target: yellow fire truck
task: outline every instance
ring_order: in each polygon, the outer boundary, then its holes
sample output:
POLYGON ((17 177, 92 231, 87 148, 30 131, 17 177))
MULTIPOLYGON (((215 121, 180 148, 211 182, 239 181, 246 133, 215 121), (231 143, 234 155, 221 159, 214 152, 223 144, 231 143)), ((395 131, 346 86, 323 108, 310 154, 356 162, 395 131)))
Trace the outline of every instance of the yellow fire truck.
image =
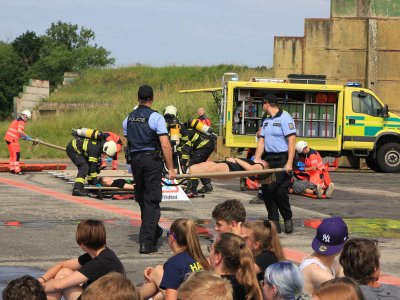
POLYGON ((387 105, 383 104, 373 92, 353 82, 345 85, 326 85, 325 76, 315 75, 289 75, 287 79, 274 79, 252 78, 248 81, 239 81, 236 73, 225 73, 222 79, 223 83, 222 88, 179 91, 180 93, 195 92, 207 92, 212 93, 218 106, 220 119, 219 126, 219 133, 223 138, 226 146, 236 148, 256 148, 255 134, 260 127, 263 118, 262 97, 266 94, 275 94, 279 99, 281 108, 289 112, 295 121, 297 132, 297 138, 306 141, 324 156, 352 156, 365 158, 369 167, 375 171, 390 172, 400 172, 400 117, 390 112, 387 105))

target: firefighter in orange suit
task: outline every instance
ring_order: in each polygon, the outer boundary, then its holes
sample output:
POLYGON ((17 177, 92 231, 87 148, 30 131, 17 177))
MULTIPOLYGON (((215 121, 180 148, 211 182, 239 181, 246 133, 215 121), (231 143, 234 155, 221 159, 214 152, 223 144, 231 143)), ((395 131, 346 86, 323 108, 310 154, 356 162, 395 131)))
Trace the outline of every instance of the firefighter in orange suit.
MULTIPOLYGON (((112 132, 102 132, 101 134, 102 138, 106 141, 111 141, 115 142, 117 147, 115 155, 112 158, 112 170, 117 170, 118 166, 118 154, 122 149, 123 143, 121 137, 116 134, 112 132)), ((102 158, 101 167, 99 168, 104 169, 107 167, 107 162, 104 156, 102 158)))
POLYGON ((27 135, 24 131, 24 127, 26 122, 32 117, 30 110, 25 110, 21 112, 21 116, 14 120, 10 125, 5 135, 4 139, 7 144, 10 156, 9 164, 10 172, 11 174, 22 175, 21 169, 19 164, 20 156, 20 149, 19 138, 30 141, 31 137, 27 135))
POLYGON ((305 163, 300 169, 302 170, 295 170, 295 177, 302 180, 306 180, 317 185, 322 185, 325 195, 329 198, 332 194, 334 188, 334 184, 332 183, 329 175, 328 168, 324 163, 321 156, 317 151, 313 149, 308 146, 307 142, 303 141, 296 142, 296 150, 300 157, 300 162, 305 163))

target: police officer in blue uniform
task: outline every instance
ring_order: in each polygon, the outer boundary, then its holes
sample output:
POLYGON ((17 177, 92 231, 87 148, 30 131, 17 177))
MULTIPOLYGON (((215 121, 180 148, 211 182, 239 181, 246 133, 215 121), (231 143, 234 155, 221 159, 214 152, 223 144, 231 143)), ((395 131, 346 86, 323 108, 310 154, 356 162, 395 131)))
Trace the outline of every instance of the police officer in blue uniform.
POLYGON ((254 161, 257 162, 262 158, 269 163, 271 168, 286 168, 285 172, 276 173, 276 181, 270 184, 262 186, 262 191, 264 202, 268 212, 268 219, 274 222, 277 228, 278 234, 281 231, 279 223, 279 212, 284 220, 285 232, 289 233, 293 232, 292 212, 289 200, 288 188, 290 183, 293 161, 295 154, 295 148, 296 130, 293 118, 286 112, 281 110, 278 106, 278 98, 272 94, 266 94, 263 100, 263 110, 268 116, 263 121, 261 134, 258 143, 254 161))
POLYGON ((160 204, 162 197, 162 187, 161 183, 162 177, 163 162, 161 156, 161 150, 168 169, 169 179, 174 179, 176 175, 173 167, 172 152, 165 120, 163 116, 157 112, 151 109, 153 102, 153 91, 150 86, 144 85, 139 88, 138 93, 139 106, 128 115, 127 122, 127 136, 131 161, 131 165, 135 183, 136 198, 140 206, 142 223, 140 229, 139 239, 140 245, 140 253, 146 254, 158 251, 157 246, 158 239, 162 234, 162 230, 158 223, 161 215, 160 208, 160 204))

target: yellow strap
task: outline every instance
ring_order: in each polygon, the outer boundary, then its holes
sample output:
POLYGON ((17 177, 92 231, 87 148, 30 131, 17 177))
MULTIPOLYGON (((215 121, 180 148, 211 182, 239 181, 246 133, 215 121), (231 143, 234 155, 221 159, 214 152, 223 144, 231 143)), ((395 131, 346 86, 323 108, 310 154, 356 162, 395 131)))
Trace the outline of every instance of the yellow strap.
POLYGON ((77 147, 75 138, 73 141, 72 139, 72 145, 75 150, 79 153, 81 152, 77 147))
POLYGON ((78 176, 75 180, 76 183, 80 183, 84 184, 85 183, 85 179, 84 178, 80 178, 78 176))
POLYGON ((86 152, 87 152, 88 146, 89 139, 88 141, 88 139, 84 139, 82 149, 86 152))
POLYGON ((194 142, 200 137, 199 134, 195 133, 191 141, 194 142))
POLYGON ((205 140, 199 144, 197 148, 201 148, 202 147, 209 142, 207 141, 209 140, 205 140))
POLYGON ((90 156, 89 155, 88 160, 89 162, 96 163, 98 162, 98 158, 90 156))

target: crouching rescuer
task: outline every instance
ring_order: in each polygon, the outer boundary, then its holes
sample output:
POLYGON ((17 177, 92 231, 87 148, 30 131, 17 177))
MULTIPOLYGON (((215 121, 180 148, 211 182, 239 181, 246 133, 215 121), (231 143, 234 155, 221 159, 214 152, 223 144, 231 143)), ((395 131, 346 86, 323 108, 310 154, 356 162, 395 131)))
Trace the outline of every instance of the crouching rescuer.
MULTIPOLYGON (((182 140, 181 155, 182 159, 181 161, 183 166, 187 167, 207 161, 207 160, 215 149, 215 143, 216 135, 212 131, 211 127, 206 125, 197 119, 190 119, 187 124, 187 131, 185 135, 183 130, 182 133, 182 140)), ((187 193, 189 197, 197 196, 198 192, 204 193, 212 191, 213 189, 210 178, 202 178, 200 179, 203 185, 202 189, 198 191, 197 188, 200 180, 196 178, 191 178, 188 182, 188 186, 187 193)))
POLYGON ((84 189, 85 178, 88 176, 88 184, 94 185, 99 183, 98 175, 99 173, 99 163, 101 159, 101 155, 105 154, 110 157, 113 157, 117 151, 117 144, 113 141, 108 141, 101 139, 100 140, 93 138, 87 138, 75 135, 74 139, 67 144, 66 152, 70 159, 78 167, 78 173, 76 177, 72 193, 73 196, 87 196, 87 193, 84 189))

